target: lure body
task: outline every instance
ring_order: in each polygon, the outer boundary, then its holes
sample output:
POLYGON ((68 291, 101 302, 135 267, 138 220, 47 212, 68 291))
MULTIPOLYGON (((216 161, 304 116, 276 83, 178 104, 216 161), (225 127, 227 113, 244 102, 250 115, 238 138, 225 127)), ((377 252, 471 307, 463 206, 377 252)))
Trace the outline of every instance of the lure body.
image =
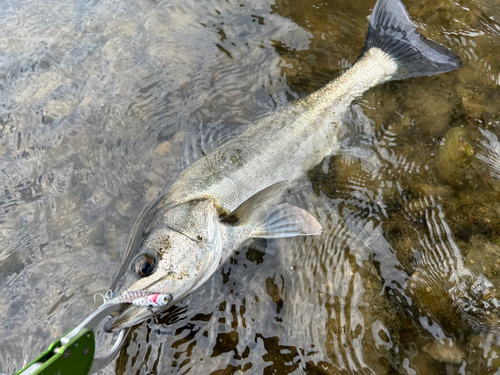
POLYGON ((107 302, 110 303, 129 303, 138 306, 151 308, 156 307, 163 307, 173 300, 173 296, 169 293, 160 293, 141 291, 129 291, 117 297, 109 299, 107 302))

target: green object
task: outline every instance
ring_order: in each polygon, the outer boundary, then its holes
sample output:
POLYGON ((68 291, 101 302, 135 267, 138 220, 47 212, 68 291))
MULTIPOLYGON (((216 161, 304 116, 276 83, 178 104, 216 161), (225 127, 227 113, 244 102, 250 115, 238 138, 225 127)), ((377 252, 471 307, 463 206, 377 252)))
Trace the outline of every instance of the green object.
POLYGON ((15 374, 17 375, 88 375, 91 369, 94 358, 95 350, 95 340, 93 330, 84 328, 64 345, 62 343, 64 337, 52 343, 45 352, 23 369, 15 374))
POLYGON ((95 358, 95 339, 94 330, 104 319, 115 311, 122 312, 124 306, 114 303, 105 303, 85 319, 80 324, 58 340, 50 345, 46 351, 26 367, 15 375, 86 375, 90 373, 95 373, 109 364, 118 353, 129 329, 121 329, 115 342, 112 347, 105 355, 95 358))

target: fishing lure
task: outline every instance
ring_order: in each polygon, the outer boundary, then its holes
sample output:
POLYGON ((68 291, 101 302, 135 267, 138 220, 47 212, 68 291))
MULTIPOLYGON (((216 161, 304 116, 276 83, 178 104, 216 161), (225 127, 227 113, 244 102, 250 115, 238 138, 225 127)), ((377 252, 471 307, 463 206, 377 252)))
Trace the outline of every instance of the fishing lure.
POLYGON ((113 293, 106 293, 105 299, 106 303, 130 303, 137 306, 145 307, 149 308, 158 307, 164 307, 170 303, 173 299, 172 294, 168 293, 161 293, 145 291, 130 291, 116 297, 113 297, 113 293))

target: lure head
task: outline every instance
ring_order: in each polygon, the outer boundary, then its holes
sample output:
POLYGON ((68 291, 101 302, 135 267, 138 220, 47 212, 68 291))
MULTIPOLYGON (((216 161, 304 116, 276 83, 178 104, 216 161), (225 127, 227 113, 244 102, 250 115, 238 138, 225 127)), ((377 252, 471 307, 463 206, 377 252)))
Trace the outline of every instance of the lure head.
POLYGON ((173 298, 172 294, 168 293, 164 294, 160 294, 156 296, 156 300, 153 302, 159 307, 164 307, 168 305, 173 299, 173 298))
POLYGON ((126 270, 116 284, 115 296, 131 291, 158 293, 163 298, 157 306, 137 306, 131 303, 108 325, 108 330, 114 331, 138 324, 183 298, 205 282, 217 268, 222 255, 222 241, 218 213, 212 200, 199 200, 187 202, 173 207, 163 207, 146 216, 147 222, 141 234, 134 242, 136 246, 132 245, 131 249, 138 249, 130 254, 124 268, 126 270))
POLYGON ((164 294, 160 293, 142 292, 129 292, 117 298, 122 303, 130 303, 136 306, 152 308, 153 307, 164 307, 168 305, 173 299, 172 295, 169 293, 164 294), (134 294, 139 294, 142 296, 134 298, 134 294), (132 297, 129 299, 128 297, 132 297))

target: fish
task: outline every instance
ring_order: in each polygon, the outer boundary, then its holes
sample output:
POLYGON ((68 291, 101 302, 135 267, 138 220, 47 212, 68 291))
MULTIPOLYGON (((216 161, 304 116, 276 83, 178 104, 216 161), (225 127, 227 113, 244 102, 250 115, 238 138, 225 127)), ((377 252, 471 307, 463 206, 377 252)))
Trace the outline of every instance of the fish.
POLYGON ((400 0, 377 0, 370 17, 367 34, 360 56, 351 68, 319 90, 306 97, 279 108, 250 125, 244 132, 197 160, 180 173, 179 177, 165 193, 153 203, 138 225, 136 233, 128 248, 124 263, 112 288, 118 296, 122 293, 125 309, 109 321, 105 328, 110 332, 133 326, 169 308, 203 285, 232 254, 251 238, 280 238, 318 235, 323 230, 317 220, 309 213, 298 207, 280 202, 288 189, 298 179, 328 156, 339 152, 342 120, 354 99, 360 97, 366 90, 389 81, 439 74, 455 70, 463 64, 459 56, 448 48, 424 37, 416 30, 405 7, 400 0), (168 296, 166 306, 147 306, 131 302, 130 296, 146 296, 159 294, 168 296))

